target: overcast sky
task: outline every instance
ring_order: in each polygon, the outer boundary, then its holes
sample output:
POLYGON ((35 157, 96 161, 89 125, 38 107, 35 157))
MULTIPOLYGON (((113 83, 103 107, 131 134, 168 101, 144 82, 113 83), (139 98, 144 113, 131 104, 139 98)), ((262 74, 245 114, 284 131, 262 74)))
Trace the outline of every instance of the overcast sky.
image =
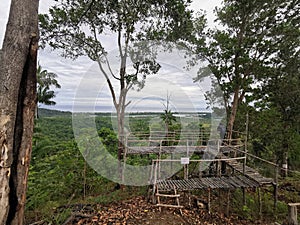
MULTIPOLYGON (((196 76, 196 68, 189 71, 183 69, 185 61, 183 57, 183 53, 175 49, 173 53, 162 53, 158 55, 158 60, 162 67, 158 74, 147 78, 145 87, 140 91, 131 90, 127 98, 133 102, 128 107, 128 111, 162 111, 164 100, 169 93, 170 101, 173 111, 199 111, 206 108, 204 97, 204 92, 209 89, 208 80, 201 84, 197 84, 193 83, 192 78, 196 76)), ((112 111, 113 109, 110 94, 105 81, 98 68, 97 64, 87 58, 83 57, 74 61, 60 57, 57 52, 52 52, 48 49, 39 51, 39 62, 43 68, 58 75, 58 80, 62 88, 57 91, 57 95, 55 99, 57 105, 49 108, 72 111, 112 111)), ((194 0, 192 7, 195 11, 202 9, 207 12, 209 26, 214 26, 213 22, 214 18, 213 13, 213 9, 221 4, 221 0, 194 0)), ((2 44, 9 11, 10 0, 1 1, 0 14, 0 43, 2 44)), ((40 13, 46 13, 53 0, 40 0, 40 13)), ((108 50, 111 57, 116 56, 117 53, 112 45, 108 50)), ((107 41, 110 41, 108 36, 107 41)))

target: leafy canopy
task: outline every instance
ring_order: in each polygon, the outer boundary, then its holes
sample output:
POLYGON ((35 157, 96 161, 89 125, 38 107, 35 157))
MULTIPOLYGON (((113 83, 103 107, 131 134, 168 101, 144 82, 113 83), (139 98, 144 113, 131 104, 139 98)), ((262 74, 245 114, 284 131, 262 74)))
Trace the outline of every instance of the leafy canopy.
POLYGON ((51 47, 62 49, 64 56, 74 58, 85 55, 95 61, 106 55, 106 44, 104 38, 110 36, 111 43, 116 45, 120 48, 120 55, 125 53, 121 51, 130 43, 145 41, 157 40, 174 41, 180 39, 184 39, 191 31, 192 24, 191 19, 193 11, 186 9, 191 0, 164 0, 156 1, 152 0, 148 1, 116 0, 70 0, 68 1, 61 1, 55 6, 50 9, 49 14, 40 15, 40 24, 42 40, 42 44, 49 43, 51 47))
POLYGON ((41 40, 44 45, 47 43, 55 49, 61 49, 63 56, 75 59, 80 56, 87 56, 92 60, 98 63, 101 71, 104 75, 107 81, 111 92, 115 107, 126 104, 124 101, 128 90, 137 85, 139 90, 144 86, 146 75, 155 74, 159 71, 160 66, 155 60, 156 53, 157 49, 151 44, 151 41, 162 41, 173 42, 181 40, 184 41, 189 38, 193 28, 192 17, 192 10, 187 8, 192 0, 150 0, 148 1, 138 0, 72 0, 64 1, 60 0, 57 4, 49 10, 49 14, 40 15, 40 20, 41 40), (118 56, 120 63, 118 72, 115 72, 111 66, 107 56, 108 50, 111 46, 116 46, 119 52, 118 56), (111 80, 112 79, 118 80, 121 94, 118 101, 111 80), (132 68, 128 69, 127 59, 130 58, 132 63, 132 68))
POLYGON ((56 102, 52 100, 55 96, 55 93, 52 89, 51 91, 51 87, 60 88, 62 88, 61 87, 57 80, 56 81, 57 75, 54 73, 48 72, 47 70, 43 70, 41 66, 39 65, 37 69, 37 93, 38 103, 41 103, 47 105, 54 105, 57 103, 56 102))

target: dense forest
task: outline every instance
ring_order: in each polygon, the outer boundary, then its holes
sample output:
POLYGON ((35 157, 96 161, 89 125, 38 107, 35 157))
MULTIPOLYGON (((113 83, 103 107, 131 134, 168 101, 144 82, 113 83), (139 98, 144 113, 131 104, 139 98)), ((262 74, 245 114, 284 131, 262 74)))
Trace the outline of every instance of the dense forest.
MULTIPOLYGON (((33 149, 29 180, 26 215, 28 222, 35 221, 42 221, 42 223, 63 224, 77 210, 94 210, 98 207, 114 207, 110 204, 121 205, 123 201, 141 196, 147 196, 148 187, 127 187, 120 189, 117 184, 97 174, 85 161, 75 142, 72 127, 72 114, 68 112, 40 109, 40 118, 36 120, 33 144, 33 149)), ((263 197, 263 215, 264 221, 285 221, 287 214, 287 202, 299 202, 299 192, 300 188, 299 179, 300 173, 291 171, 288 178, 280 178, 279 191, 279 201, 277 207, 277 216, 274 217, 273 210, 272 189, 266 188, 263 197)), ((247 192, 246 205, 241 205, 242 193, 236 190, 233 194, 234 198, 232 204, 232 215, 238 215, 248 224, 260 219, 257 210, 257 198, 254 191, 247 192)), ((118 145, 117 135, 113 129, 111 120, 110 113, 99 113, 95 115, 95 120, 99 137, 111 154, 117 157, 116 149, 118 145)), ((158 113, 133 114, 130 120, 131 132, 149 134, 150 130, 149 123, 158 113)), ((257 149, 257 138, 249 140, 249 152, 270 161, 275 159, 265 148, 257 149)), ((274 168, 260 161, 250 160, 248 163, 257 168, 263 175, 274 176, 274 168)), ((208 114, 199 118, 199 123, 184 123, 190 130, 209 128, 210 124, 210 116, 208 114)), ((140 165, 149 164, 157 156, 149 157, 132 156, 127 163, 140 165)), ((221 214, 211 214, 212 217, 202 216, 209 221, 214 217, 218 218, 219 222, 223 220, 217 216, 222 214, 222 208, 215 206, 215 210, 221 214)), ((297 158, 291 157, 290 162, 294 170, 299 170, 297 158)), ((169 129, 174 131, 183 124, 175 121, 169 129)), ((214 204, 218 205, 221 197, 218 193, 214 204)), ((156 129, 161 129, 161 123, 151 125, 156 129)), ((196 218, 193 212, 198 209, 193 209, 188 213, 191 217, 196 218)), ((254 135, 250 130, 249 136, 254 135)), ((291 150, 292 155, 297 153, 291 150)), ((104 218, 109 219, 107 214, 104 218)), ((145 205, 146 208, 153 207, 145 205)))

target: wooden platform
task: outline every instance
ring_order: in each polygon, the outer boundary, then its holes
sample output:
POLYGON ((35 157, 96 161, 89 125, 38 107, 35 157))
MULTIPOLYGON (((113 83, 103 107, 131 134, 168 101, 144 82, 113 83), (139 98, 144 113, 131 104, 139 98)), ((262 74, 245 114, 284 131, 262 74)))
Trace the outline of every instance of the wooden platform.
MULTIPOLYGON (((261 175, 259 172, 252 168, 246 165, 245 167, 244 166, 243 164, 235 160, 229 160, 231 161, 226 161, 226 164, 233 169, 233 170, 238 172, 248 178, 255 181, 256 182, 261 186, 271 184, 275 183, 273 178, 267 178, 261 175), (244 167, 245 169, 245 171, 244 172, 244 167)), ((221 158, 227 158, 226 156, 222 156, 221 158)))
MULTIPOLYGON (((254 187, 259 187, 265 185, 274 184, 274 180, 271 178, 267 178, 258 173, 259 172, 243 163, 246 159, 246 155, 242 153, 245 160, 239 159, 240 157, 231 158, 227 155, 243 151, 245 143, 238 139, 229 140, 227 145, 219 139, 205 140, 203 139, 202 145, 195 145, 200 142, 194 141, 200 138, 198 136, 195 138, 192 133, 186 133, 183 139, 179 140, 171 139, 165 139, 165 133, 157 132, 156 135, 150 137, 146 136, 136 135, 139 137, 144 137, 144 139, 137 139, 136 136, 131 137, 127 136, 126 146, 124 154, 124 158, 126 159, 126 155, 138 155, 157 154, 156 164, 160 164, 163 160, 161 160, 161 155, 166 154, 181 154, 190 157, 193 153, 200 154, 206 154, 212 152, 215 157, 211 160, 207 159, 197 160, 201 163, 206 161, 210 163, 214 160, 218 163, 223 162, 234 171, 233 176, 221 176, 221 171, 214 177, 207 177, 190 179, 174 180, 157 180, 160 172, 157 165, 156 172, 152 171, 152 174, 156 176, 153 180, 156 180, 155 185, 160 190, 173 190, 174 185, 177 191, 182 191, 198 189, 214 189, 218 188, 223 189, 249 188, 254 187)), ((175 162, 178 158, 174 160, 169 160, 169 163, 175 162)), ((155 168, 153 164, 151 168, 155 168)), ((194 160, 190 160, 191 163, 194 160)), ((185 176, 186 179, 189 176, 185 176)))
POLYGON ((261 185, 260 184, 253 180, 246 177, 247 176, 237 175, 239 176, 223 177, 212 177, 200 178, 185 180, 160 180, 156 182, 157 188, 161 191, 167 191, 171 190, 175 187, 177 191, 188 191, 200 189, 225 189, 248 188, 253 188, 258 187, 261 185))

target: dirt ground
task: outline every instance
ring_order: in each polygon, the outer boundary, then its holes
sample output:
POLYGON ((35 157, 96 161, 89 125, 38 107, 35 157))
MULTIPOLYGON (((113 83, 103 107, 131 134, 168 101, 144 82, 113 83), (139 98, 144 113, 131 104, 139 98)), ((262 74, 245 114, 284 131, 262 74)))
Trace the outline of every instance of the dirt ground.
POLYGON ((233 215, 228 217, 218 213, 210 213, 206 210, 194 208, 192 207, 188 209, 182 209, 182 215, 179 210, 180 209, 164 208, 160 211, 158 207, 149 202, 143 197, 136 197, 132 199, 104 206, 98 205, 93 213, 86 213, 83 208, 80 212, 74 212, 72 217, 67 220, 64 225, 82 224, 93 225, 148 225, 194 225, 198 224, 217 225, 236 225, 264 224, 271 224, 273 223, 247 221, 233 215))

